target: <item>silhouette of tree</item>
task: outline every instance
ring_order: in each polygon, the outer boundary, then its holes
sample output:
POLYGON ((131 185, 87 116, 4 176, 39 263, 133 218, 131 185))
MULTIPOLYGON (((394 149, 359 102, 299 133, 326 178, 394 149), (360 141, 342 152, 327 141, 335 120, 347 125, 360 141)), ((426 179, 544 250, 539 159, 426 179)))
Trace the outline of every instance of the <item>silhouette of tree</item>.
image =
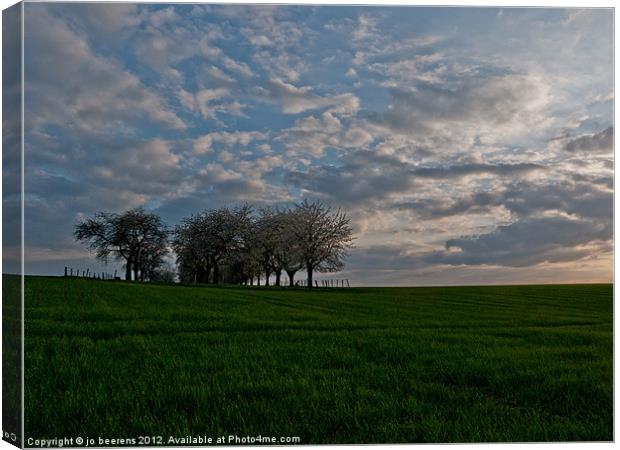
POLYGON ((306 200, 296 205, 294 217, 291 230, 299 245, 299 253, 307 273, 307 284, 309 288, 313 288, 313 278, 314 272, 328 272, 340 270, 344 267, 344 259, 347 254, 347 250, 352 247, 353 236, 349 218, 339 209, 334 211, 328 206, 317 200, 313 202, 306 200))
POLYGON ((125 276, 126 280, 135 279, 146 280, 163 262, 163 258, 167 253, 168 231, 158 215, 147 212, 141 208, 135 208, 120 214, 104 212, 97 213, 94 217, 86 219, 75 226, 74 235, 77 241, 86 241, 90 250, 96 252, 96 257, 107 263, 110 257, 125 261, 125 276))

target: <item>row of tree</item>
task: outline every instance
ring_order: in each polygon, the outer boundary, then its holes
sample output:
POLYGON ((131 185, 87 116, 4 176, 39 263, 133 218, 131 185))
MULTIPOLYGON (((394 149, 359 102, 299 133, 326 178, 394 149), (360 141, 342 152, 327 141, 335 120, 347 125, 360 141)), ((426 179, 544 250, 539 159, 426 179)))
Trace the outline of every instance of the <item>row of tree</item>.
POLYGON ((313 277, 316 272, 330 272, 342 270, 347 251, 351 247, 353 236, 349 218, 340 209, 334 210, 319 201, 304 201, 291 207, 277 208, 265 207, 257 210, 249 205, 231 208, 225 207, 208 210, 185 218, 172 229, 167 228, 157 215, 138 208, 119 214, 102 212, 77 224, 74 234, 77 240, 86 242, 100 260, 107 262, 112 258, 124 261, 126 280, 171 280, 171 270, 164 262, 171 249, 176 256, 178 278, 181 282, 198 283, 218 283, 259 284, 262 276, 268 286, 273 275, 276 285, 280 285, 283 272, 287 274, 291 287, 297 272, 305 270, 307 274, 307 287, 313 287, 313 277))

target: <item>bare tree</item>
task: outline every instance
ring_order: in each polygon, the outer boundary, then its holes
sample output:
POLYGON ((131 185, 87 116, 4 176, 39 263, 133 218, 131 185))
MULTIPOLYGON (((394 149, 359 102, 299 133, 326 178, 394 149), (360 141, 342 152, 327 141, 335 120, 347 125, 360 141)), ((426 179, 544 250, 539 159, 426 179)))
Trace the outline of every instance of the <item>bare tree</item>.
POLYGON ((132 280, 132 271, 135 279, 145 280, 163 261, 163 257, 167 252, 167 229, 158 215, 146 212, 143 208, 136 208, 120 214, 104 212, 97 213, 93 218, 86 219, 75 226, 74 235, 77 241, 86 241, 90 250, 95 251, 97 258, 107 263, 110 257, 125 261, 125 280, 132 280))
MULTIPOLYGON (((298 219, 296 210, 292 209, 277 210, 278 233, 277 236, 277 244, 275 248, 275 259, 279 268, 283 269, 287 273, 289 280, 289 286, 294 286, 294 277, 296 273, 304 267, 301 252, 301 248, 298 240, 295 235, 294 224, 298 219)), ((279 285, 279 279, 276 279, 276 284, 279 285)))
POLYGON ((182 282, 203 283, 208 283, 211 271, 212 252, 207 235, 208 224, 208 220, 205 212, 197 215, 184 218, 175 228, 173 234, 172 246, 177 256, 177 261, 179 268, 179 277, 182 282))
POLYGON ((247 231, 252 225, 251 215, 252 211, 251 206, 246 205, 232 209, 222 208, 205 211, 195 216, 183 219, 182 223, 176 227, 174 232, 173 247, 177 256, 180 270, 193 272, 193 276, 188 277, 187 273, 182 274, 181 279, 193 278, 193 281, 207 283, 211 278, 214 283, 220 283, 222 267, 232 263, 240 253, 245 252, 247 231))
POLYGON ((255 223, 255 244, 257 248, 257 255, 259 263, 265 274, 265 285, 269 287, 271 274, 276 274, 276 285, 280 286, 280 276, 282 267, 276 256, 280 251, 280 234, 282 230, 283 224, 280 219, 278 211, 272 208, 260 208, 259 216, 255 223))
POLYGON ((280 285, 282 272, 287 271, 290 285, 294 286, 294 276, 299 270, 306 269, 308 274, 308 286, 313 287, 313 272, 327 272, 341 270, 344 266, 344 260, 353 240, 349 219, 339 210, 333 210, 320 202, 305 201, 292 208, 262 208, 256 216, 248 205, 231 209, 225 207, 205 211, 197 215, 186 218, 175 228, 172 244, 179 268, 179 279, 184 282, 215 283, 222 281, 228 283, 260 284, 261 275, 265 275, 265 284, 269 285, 271 276, 275 273, 275 285, 280 285))
POLYGON ((169 263, 164 263, 162 266, 156 269, 149 279, 152 281, 163 283, 174 283, 176 278, 177 274, 176 270, 173 264, 169 263))
POLYGON ((352 247, 353 236, 349 218, 339 209, 334 211, 328 206, 319 201, 310 202, 305 200, 301 203, 296 205, 294 219, 292 223, 292 232, 298 243, 300 257, 307 272, 307 284, 309 288, 313 288, 313 275, 315 271, 323 272, 340 270, 344 265, 343 260, 347 254, 347 250, 352 247))

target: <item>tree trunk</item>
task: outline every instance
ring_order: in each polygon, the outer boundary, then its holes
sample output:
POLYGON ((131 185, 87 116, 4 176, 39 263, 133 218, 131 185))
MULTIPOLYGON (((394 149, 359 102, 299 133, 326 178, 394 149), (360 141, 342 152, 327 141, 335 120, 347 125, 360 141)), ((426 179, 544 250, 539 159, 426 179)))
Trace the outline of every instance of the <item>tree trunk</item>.
POLYGON ((209 283, 209 279, 211 272, 212 268, 211 264, 207 263, 205 269, 204 279, 204 283, 207 284, 209 283))
POLYGON ((195 276, 195 282, 198 283, 204 283, 205 281, 205 269, 202 267, 198 267, 197 270, 197 272, 195 276))
POLYGON ((257 277, 257 286, 261 286, 260 281, 260 274, 258 274, 257 277))
POLYGON ((265 272, 266 276, 265 281, 265 286, 270 286, 269 280, 270 276, 270 272, 268 268, 265 268, 265 272))
POLYGON ((308 266, 307 269, 307 282, 308 288, 313 288, 313 268, 312 266, 308 266))
POLYGON ((214 262, 213 267, 213 282, 214 284, 218 284, 219 282, 219 266, 218 262, 214 262))
POLYGON ((132 267, 131 259, 127 259, 126 265, 125 280, 127 281, 131 281, 131 277, 132 267))
POLYGON ((295 273, 299 270, 286 270, 286 272, 289 278, 289 285, 290 287, 294 287, 294 279, 295 273))
POLYGON ((281 280, 281 275, 282 269, 276 269, 276 275, 275 286, 279 286, 278 287, 282 284, 280 284, 281 280))

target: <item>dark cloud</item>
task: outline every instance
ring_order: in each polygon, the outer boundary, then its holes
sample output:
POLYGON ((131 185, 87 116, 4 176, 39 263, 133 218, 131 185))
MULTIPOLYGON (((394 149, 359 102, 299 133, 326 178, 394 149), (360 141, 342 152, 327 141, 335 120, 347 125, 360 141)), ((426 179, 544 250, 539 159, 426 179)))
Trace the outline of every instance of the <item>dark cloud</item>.
POLYGON ((415 270, 441 265, 456 266, 467 265, 471 266, 488 265, 511 267, 525 267, 547 262, 552 263, 576 261, 586 258, 609 255, 612 250, 611 240, 613 229, 611 223, 601 223, 589 220, 556 216, 532 218, 500 226, 492 232, 480 235, 451 239, 446 242, 444 251, 429 251, 409 245, 377 245, 353 250, 350 259, 352 267, 362 271, 371 269, 388 270, 415 270))
POLYGON ((368 173, 358 173, 351 171, 338 169, 333 167, 326 166, 324 167, 312 168, 305 172, 290 172, 286 177, 288 182, 312 195, 316 195, 332 198, 346 205, 351 205, 363 203, 370 203, 376 200, 380 200, 392 193, 403 192, 413 187, 413 179, 401 173, 387 172, 373 174, 369 171, 368 173))
POLYGON ((451 239, 446 242, 446 251, 429 254, 423 257, 428 263, 458 265, 498 265, 518 267, 528 266, 546 262, 562 262, 579 260, 593 254, 592 249, 579 247, 594 243, 603 254, 611 252, 611 240, 613 229, 611 223, 601 223, 588 220, 567 218, 558 216, 552 217, 533 218, 498 227, 494 232, 477 236, 451 239))
POLYGON ((542 184, 524 183, 518 184, 506 190, 501 197, 501 203, 507 208, 521 216, 527 216, 537 212, 542 212, 550 210, 557 210, 584 218, 596 219, 608 221, 612 221, 613 201, 613 193, 587 183, 575 183, 562 182, 551 184, 542 184))
POLYGON ((447 85, 443 83, 419 82, 411 87, 394 87, 389 90, 391 101, 388 111, 370 116, 373 122, 393 129, 407 132, 426 128, 431 124, 441 123, 445 126, 449 123, 475 123, 487 126, 496 126, 511 122, 528 109, 528 104, 535 100, 541 89, 534 80, 520 75, 508 74, 474 78, 465 78, 461 81, 455 81, 447 85))
POLYGON ((612 190, 614 186, 614 180, 613 175, 609 176, 602 176, 591 174, 585 174, 575 173, 571 175, 572 179, 577 182, 581 182, 590 183, 600 187, 612 190))
POLYGON ((613 152, 613 136, 614 134, 613 127, 610 127, 598 133, 584 135, 572 140, 565 144, 564 149, 570 152, 601 153, 609 153, 613 152))
POLYGON ((538 170, 544 170, 546 167, 536 164, 525 163, 513 164, 491 164, 474 163, 453 166, 439 167, 426 167, 413 169, 411 173, 417 177, 430 178, 447 179, 469 175, 484 174, 492 174, 505 176, 507 175, 522 174, 538 170))
POLYGON ((456 199, 448 198, 426 198, 393 203, 390 207, 403 210, 411 210, 418 217, 425 220, 429 220, 458 215, 463 214, 488 213, 490 209, 501 204, 501 199, 496 194, 489 192, 479 192, 472 194, 468 194, 456 199))
POLYGON ((400 209, 410 209, 420 217, 429 219, 452 216, 460 214, 487 212, 492 208, 502 206, 519 217, 527 217, 549 211, 559 211, 584 218, 591 218, 608 222, 612 221, 613 194, 610 190, 604 189, 604 184, 609 182, 608 178, 597 179, 586 182, 572 183, 567 181, 555 183, 544 183, 538 184, 525 181, 508 184, 504 188, 491 191, 481 191, 468 193, 456 198, 436 198, 420 199, 394 203, 392 207, 400 209))
POLYGON ((355 270, 366 270, 370 269, 385 270, 411 270, 423 267, 427 267, 428 263, 421 257, 421 253, 415 251, 416 249, 409 246, 395 245, 376 245, 368 247, 352 249, 349 259, 350 266, 355 268, 355 270))
MULTIPOLYGON (((441 181, 453 182, 459 177, 484 174, 502 176, 517 176, 537 170, 545 170, 543 166, 525 163, 519 164, 494 164, 474 163, 448 166, 428 167, 419 167, 401 160, 397 156, 362 150, 350 153, 342 157, 338 166, 330 165, 312 167, 306 171, 290 171, 284 179, 296 187, 320 196, 326 196, 347 204, 356 204, 386 199, 390 194, 407 193, 413 188, 419 179, 435 179, 441 181)), ((470 206, 464 204, 450 209, 452 214, 465 211, 470 207, 474 207, 476 201, 481 202, 492 201, 484 194, 477 194, 478 198, 469 200, 470 206)), ((426 208, 424 200, 408 204, 429 211, 441 204, 442 199, 430 199, 426 208)), ((406 207, 403 203, 396 207, 406 207)))
POLYGON ((291 171, 285 175, 285 181, 313 195, 328 197, 346 205, 356 205, 381 200, 393 193, 405 192, 413 187, 414 179, 407 165, 394 156, 378 154, 372 151, 358 151, 345 156, 342 160, 342 165, 337 167, 328 165, 312 167, 305 171, 291 171))

